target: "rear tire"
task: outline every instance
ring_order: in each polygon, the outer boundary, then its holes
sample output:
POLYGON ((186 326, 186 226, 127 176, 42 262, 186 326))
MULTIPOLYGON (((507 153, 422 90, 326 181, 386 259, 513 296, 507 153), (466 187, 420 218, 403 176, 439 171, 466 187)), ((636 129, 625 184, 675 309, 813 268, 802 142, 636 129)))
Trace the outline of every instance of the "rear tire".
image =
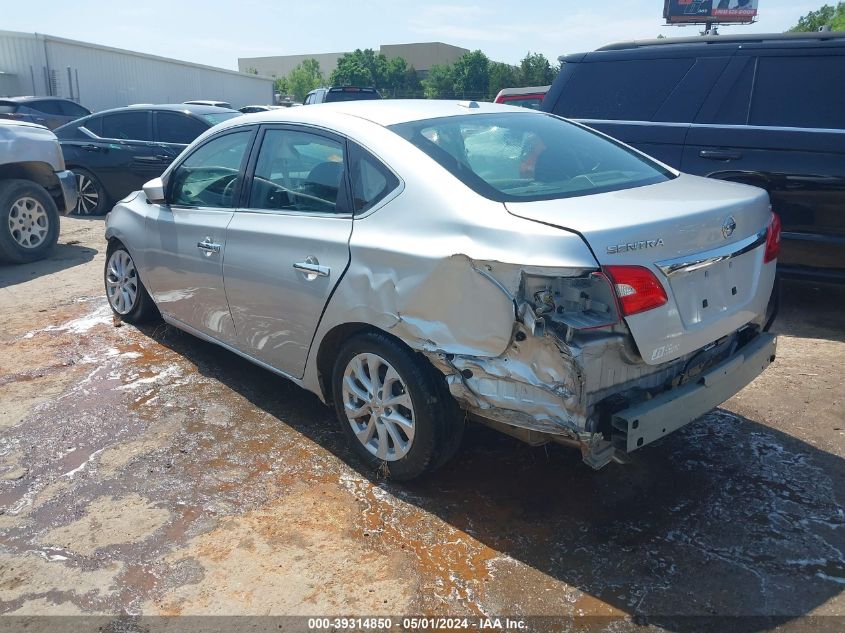
POLYGON ((159 314, 158 310, 142 282, 139 274, 131 255, 124 245, 118 241, 114 240, 109 243, 104 270, 104 278, 106 297, 113 312, 122 320, 132 324, 142 323, 158 318, 159 314))
POLYGON ((74 168, 72 171, 76 177, 79 193, 77 205, 73 212, 76 216, 97 216, 105 214, 110 208, 109 198, 102 184, 96 176, 87 170, 80 168, 74 168))
POLYGON ((12 263, 29 263, 46 257, 58 241, 60 216, 55 201, 44 188, 32 181, 20 179, 11 179, 0 182, 0 260, 12 263))
POLYGON ((343 345, 335 362, 333 373, 333 399, 338 420, 354 451, 365 463, 397 481, 408 481, 439 468, 457 452, 463 434, 464 420, 441 375, 424 359, 394 339, 382 333, 373 332, 355 336, 343 345))

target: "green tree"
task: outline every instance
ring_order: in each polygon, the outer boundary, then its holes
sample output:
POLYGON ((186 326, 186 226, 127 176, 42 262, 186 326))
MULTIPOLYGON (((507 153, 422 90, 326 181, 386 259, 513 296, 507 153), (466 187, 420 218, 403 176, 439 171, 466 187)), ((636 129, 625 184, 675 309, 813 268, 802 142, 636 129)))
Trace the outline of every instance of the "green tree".
POLYGON ((345 54, 338 59, 337 67, 330 77, 331 85, 353 85, 380 88, 386 88, 386 84, 389 66, 387 58, 381 54, 376 54, 373 49, 357 49, 353 52, 345 54))
POLYGON ((311 58, 303 61, 288 74, 287 77, 281 79, 286 89, 285 94, 289 94, 297 101, 303 101, 308 92, 326 83, 325 79, 320 69, 319 62, 315 59, 311 58))
POLYGON ((797 25, 790 29, 791 32, 813 32, 818 30, 820 26, 830 25, 833 31, 845 31, 845 2, 839 2, 836 7, 826 4, 816 11, 812 11, 800 18, 797 25))
POLYGON ((505 88, 521 86, 519 70, 515 67, 505 63, 495 62, 490 62, 489 68, 488 97, 493 100, 500 90, 505 88))
POLYGON ((453 90, 453 83, 452 66, 436 64, 429 69, 427 76, 421 82, 425 98, 434 99, 451 98, 453 90))
POLYGON ((485 98, 489 89, 489 72, 490 60, 480 49, 465 54, 455 61, 451 69, 454 96, 462 98, 485 98))
POLYGON ((520 61, 520 78, 522 86, 537 86, 548 85, 554 80, 554 71, 548 59, 542 53, 534 53, 528 52, 526 56, 520 61))

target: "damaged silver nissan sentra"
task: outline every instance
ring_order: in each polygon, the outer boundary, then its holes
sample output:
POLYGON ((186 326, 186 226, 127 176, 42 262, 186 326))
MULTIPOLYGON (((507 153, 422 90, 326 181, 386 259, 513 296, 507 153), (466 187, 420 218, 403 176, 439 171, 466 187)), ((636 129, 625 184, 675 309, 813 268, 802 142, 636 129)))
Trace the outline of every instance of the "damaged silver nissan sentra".
POLYGON ((106 292, 112 309, 130 323, 160 314, 166 322, 235 352, 299 384, 335 406, 341 425, 359 456, 398 479, 411 479, 442 464, 454 454, 468 416, 530 443, 558 442, 580 446, 585 462, 596 469, 670 433, 730 398, 774 361, 776 340, 768 331, 781 227, 764 190, 682 174, 590 129, 545 113, 494 104, 388 100, 331 104, 243 116, 216 126, 189 146, 165 173, 116 205, 107 220, 106 292))

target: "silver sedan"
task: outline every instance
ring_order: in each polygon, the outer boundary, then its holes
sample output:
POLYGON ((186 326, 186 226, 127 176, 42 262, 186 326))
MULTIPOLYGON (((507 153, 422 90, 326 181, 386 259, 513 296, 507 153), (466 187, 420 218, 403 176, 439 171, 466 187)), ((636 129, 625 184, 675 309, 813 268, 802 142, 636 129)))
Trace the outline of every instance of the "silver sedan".
POLYGON ((106 295, 115 314, 132 323, 160 316, 168 323, 231 350, 313 392, 336 409, 338 420, 360 458, 404 481, 438 467, 456 453, 468 417, 535 445, 553 441, 578 446, 586 463, 597 469, 666 435, 722 403, 760 373, 775 357, 775 338, 768 331, 781 227, 764 190, 682 174, 589 128, 543 113, 489 103, 384 100, 333 104, 248 115, 220 124, 199 138, 157 179, 116 205, 107 220, 106 295))

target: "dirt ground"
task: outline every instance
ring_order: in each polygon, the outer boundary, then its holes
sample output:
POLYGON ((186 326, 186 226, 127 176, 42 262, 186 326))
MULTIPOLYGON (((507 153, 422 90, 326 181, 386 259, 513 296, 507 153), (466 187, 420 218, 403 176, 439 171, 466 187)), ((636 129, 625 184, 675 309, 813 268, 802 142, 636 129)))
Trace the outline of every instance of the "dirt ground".
MULTIPOLYGON (((580 629, 693 631, 703 616, 743 616, 720 630, 764 630, 818 616, 837 630, 845 629, 845 288, 785 284, 777 360, 768 371, 723 407, 660 442, 633 455, 631 463, 594 472, 582 464, 578 452, 561 447, 532 448, 483 428, 470 428, 457 459, 433 477, 406 487, 383 481, 360 465, 346 447, 331 411, 310 394, 232 354, 166 326, 116 327, 102 293, 103 219, 65 219, 59 245, 51 259, 26 266, 0 266, 0 614, 0 631, 33 615, 328 615, 577 616, 580 629)), ((536 628, 555 628, 554 620, 536 620, 536 628)))

